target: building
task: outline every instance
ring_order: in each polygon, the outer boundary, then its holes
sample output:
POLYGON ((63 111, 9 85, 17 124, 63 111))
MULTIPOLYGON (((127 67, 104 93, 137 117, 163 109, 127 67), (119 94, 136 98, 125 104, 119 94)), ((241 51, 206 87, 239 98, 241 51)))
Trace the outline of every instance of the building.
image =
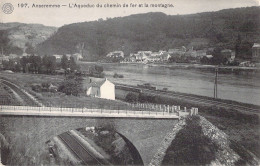
POLYGON ((115 85, 106 78, 95 78, 91 77, 86 79, 85 79, 83 84, 83 88, 86 92, 87 97, 88 96, 100 98, 112 100, 115 100, 115 85))
POLYGON ((71 56, 72 57, 73 57, 76 62, 84 58, 83 57, 80 53, 76 53, 71 56))
POLYGON ((181 48, 169 49, 168 52, 171 56, 175 57, 179 57, 185 54, 186 50, 185 46, 184 48, 181 48))
POLYGON ((136 61, 143 61, 147 60, 147 56, 148 57, 146 54, 138 53, 133 55, 136 57, 136 61))
POLYGON ((152 62, 159 62, 160 61, 160 57, 158 56, 149 56, 148 58, 147 56, 147 61, 152 62))
POLYGON ((161 61, 168 61, 170 57, 171 57, 169 53, 165 52, 161 55, 160 56, 161 61))
POLYGON ((64 55, 59 55, 56 54, 52 55, 56 58, 56 62, 59 63, 60 63, 63 56, 64 55))
POLYGON ((230 59, 230 58, 235 56, 235 52, 229 49, 225 49, 221 51, 221 56, 222 54, 225 58, 230 59))
POLYGON ((203 57, 207 55, 207 50, 198 50, 196 51, 197 57, 203 57))
POLYGON ((205 56, 209 59, 213 58, 213 55, 207 55, 205 56))
POLYGON ((123 51, 113 51, 115 52, 110 52, 110 53, 106 55, 106 57, 113 58, 124 58, 124 54, 123 51))
POLYGON ((258 43, 254 43, 254 45, 252 47, 252 62, 256 63, 260 63, 260 44, 258 43))

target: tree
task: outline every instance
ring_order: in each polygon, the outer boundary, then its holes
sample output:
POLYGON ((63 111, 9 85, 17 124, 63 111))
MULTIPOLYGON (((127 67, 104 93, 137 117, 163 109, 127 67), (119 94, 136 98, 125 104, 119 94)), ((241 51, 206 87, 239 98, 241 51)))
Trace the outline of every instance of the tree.
POLYGON ((75 71, 77 69, 77 65, 73 57, 70 57, 69 64, 70 69, 71 71, 75 71))
POLYGON ((20 60, 20 63, 22 67, 24 73, 26 73, 26 68, 28 61, 29 61, 27 57, 23 56, 20 60))
POLYGON ((45 55, 42 60, 42 62, 43 66, 48 74, 54 73, 56 68, 56 58, 53 56, 49 56, 45 55))
POLYGON ((59 87, 59 91, 60 91, 66 94, 67 95, 71 95, 78 96, 82 91, 82 77, 80 76, 78 76, 74 74, 69 74, 63 82, 61 86, 59 87))
POLYGON ((40 56, 35 56, 34 54, 29 57, 30 69, 31 72, 39 73, 40 67, 41 69, 42 61, 42 60, 40 56))
POLYGON ((27 47, 25 51, 27 54, 35 54, 35 51, 34 47, 31 46, 33 45, 26 43, 26 47, 27 47))
POLYGON ((61 59, 61 67, 66 70, 67 69, 69 65, 67 56, 65 55, 63 55, 61 59))

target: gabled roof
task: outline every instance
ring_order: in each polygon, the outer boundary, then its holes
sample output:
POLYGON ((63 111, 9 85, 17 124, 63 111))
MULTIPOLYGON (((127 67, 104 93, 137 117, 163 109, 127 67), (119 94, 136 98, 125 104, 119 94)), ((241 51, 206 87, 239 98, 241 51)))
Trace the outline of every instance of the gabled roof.
POLYGON ((253 48, 256 47, 260 48, 258 47, 260 47, 260 43, 254 43, 253 48))
POLYGON ((84 83, 85 83, 87 87, 100 87, 108 80, 105 78, 97 78, 92 77, 84 79, 84 83))

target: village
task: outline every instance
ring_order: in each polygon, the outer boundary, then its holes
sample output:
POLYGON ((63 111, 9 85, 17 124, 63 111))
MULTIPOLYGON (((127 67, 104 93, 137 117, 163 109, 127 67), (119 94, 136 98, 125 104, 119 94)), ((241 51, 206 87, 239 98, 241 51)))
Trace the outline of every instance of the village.
POLYGON ((216 52, 214 48, 210 48, 199 50, 194 50, 193 47, 187 48, 183 46, 179 48, 169 49, 168 51, 160 50, 158 52, 146 51, 139 51, 136 53, 132 53, 131 52, 129 56, 125 56, 123 51, 116 51, 108 53, 106 56, 108 60, 116 61, 120 61, 122 63, 159 63, 168 62, 185 63, 202 64, 225 65, 235 66, 252 67, 259 67, 260 48, 260 44, 255 42, 252 48, 252 54, 250 59, 246 60, 241 59, 236 56, 236 51, 229 49, 223 49, 216 52))
MULTIPOLYGON (((260 43, 254 43, 251 49, 252 54, 246 60, 236 56, 236 51, 229 49, 216 50, 215 48, 207 48, 199 50, 192 49, 194 47, 187 48, 184 46, 177 48, 169 49, 168 51, 162 50, 157 51, 159 52, 145 51, 139 51, 136 53, 130 53, 129 55, 125 55, 123 51, 114 51, 107 54, 104 58, 99 60, 101 62, 109 62, 132 63, 141 63, 145 64, 150 63, 183 63, 198 64, 215 65, 230 66, 253 67, 259 67, 260 59, 260 43)), ((4 69, 3 63, 11 61, 14 63, 18 63, 16 62, 23 57, 28 57, 32 55, 37 56, 37 54, 29 54, 25 52, 21 55, 13 54, 5 55, 2 50, 0 58, 0 68, 4 69)), ((76 62, 81 61, 88 61, 88 59, 84 58, 84 55, 81 51, 80 53, 68 54, 64 54, 69 60, 72 56, 76 62)), ((54 54, 51 56, 55 57, 57 63, 60 63, 63 56, 64 55, 54 54)))

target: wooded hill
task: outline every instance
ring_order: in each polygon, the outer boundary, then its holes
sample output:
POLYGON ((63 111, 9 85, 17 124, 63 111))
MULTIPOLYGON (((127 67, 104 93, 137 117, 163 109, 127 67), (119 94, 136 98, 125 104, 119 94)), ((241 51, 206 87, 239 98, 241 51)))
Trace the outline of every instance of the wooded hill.
POLYGON ((215 47, 226 48, 236 50, 240 57, 245 58, 251 56, 251 48, 254 42, 260 42, 260 7, 249 7, 245 8, 227 9, 215 12, 210 12, 187 15, 176 15, 172 16, 161 13, 154 13, 138 14, 125 17, 121 17, 104 20, 100 19, 97 21, 69 24, 58 29, 57 33, 52 36, 37 47, 37 51, 40 55, 65 54, 79 52, 83 49, 83 56, 90 60, 96 60, 101 58, 111 51, 120 50, 124 51, 125 55, 129 55, 130 52, 135 52, 141 50, 149 50, 153 51, 164 50, 181 46, 191 47, 192 46, 196 49, 200 49, 210 47, 215 47))

